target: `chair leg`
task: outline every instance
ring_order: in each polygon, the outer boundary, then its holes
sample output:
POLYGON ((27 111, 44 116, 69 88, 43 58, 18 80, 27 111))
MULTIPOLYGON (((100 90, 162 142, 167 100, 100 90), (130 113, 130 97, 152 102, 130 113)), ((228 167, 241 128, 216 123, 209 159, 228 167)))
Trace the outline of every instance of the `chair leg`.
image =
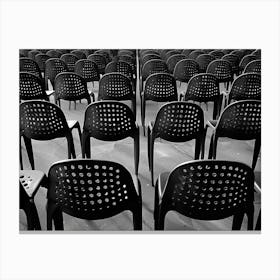
POLYGON ((76 124, 72 129, 75 128, 77 128, 79 136, 81 148, 82 151, 82 135, 80 125, 78 121, 76 124))
POLYGON ((255 142, 254 151, 252 164, 252 168, 254 171, 258 158, 258 157, 260 150, 261 143, 261 139, 259 138, 260 139, 256 139, 255 142))
POLYGON ((20 162, 20 168, 22 171, 23 167, 22 155, 21 140, 21 135, 19 138, 19 152, 20 160, 19 158, 20 162))
POLYGON ((214 138, 214 134, 212 134, 211 137, 210 141, 209 150, 208 159, 212 159, 213 157, 213 143, 214 139, 212 138, 214 138))
POLYGON ((201 148, 201 138, 199 137, 197 137, 195 141, 195 154, 194 158, 195 160, 199 159, 201 148))
POLYGON ((136 121, 136 96, 135 98, 133 97, 132 101, 131 99, 132 105, 132 110, 134 114, 135 118, 136 121))
POLYGON ((158 218, 159 219, 155 220, 155 230, 164 230, 164 229, 165 213, 161 213, 163 212, 159 209, 158 218))
POLYGON ((255 230, 261 230, 261 210, 260 210, 257 220, 257 221, 256 225, 255 230))
POLYGON ((137 209, 133 214, 133 222, 134 230, 142 230, 142 204, 143 203, 139 202, 137 209))
POLYGON ((151 131, 149 126, 148 125, 147 134, 147 145, 148 149, 147 153, 148 157, 148 164, 149 170, 151 170, 150 157, 150 143, 151 131))
POLYGON ((54 221, 54 225, 56 230, 62 230, 64 229, 63 224, 63 218, 61 210, 57 208, 55 203, 49 200, 47 204, 47 230, 52 230, 52 221, 54 221))
POLYGON ((73 139, 71 132, 71 130, 68 135, 66 135, 67 142, 68 146, 68 159, 71 159, 71 154, 74 159, 76 158, 76 157, 74 144, 73 139))
POLYGON ((244 213, 240 213, 235 215, 234 214, 232 226, 232 230, 240 230, 241 228, 242 223, 243 221, 244 213))
POLYGON ((135 174, 138 175, 139 161, 139 152, 140 148, 139 135, 139 128, 135 136, 134 137, 134 156, 135 170, 135 174))
POLYGON ((71 110, 71 101, 69 101, 69 110, 71 110))
POLYGON ((82 135, 82 157, 85 158, 90 158, 91 154, 90 147, 90 138, 88 134, 87 136, 87 134, 83 132, 82 135))
POLYGON ((213 157, 211 158, 216 159, 217 148, 218 138, 215 134, 214 136, 213 143, 213 157))
POLYGON ((150 167, 151 179, 151 183, 153 187, 154 185, 154 144, 155 138, 154 140, 153 135, 151 135, 150 140, 150 167))
POLYGON ((141 96, 141 122, 143 129, 144 137, 145 135, 145 100, 143 96, 141 96))
POLYGON ((31 166, 32 170, 36 169, 35 168, 34 159, 32 145, 31 139, 26 137, 27 136, 23 136, 23 137, 25 144, 28 156, 31 166))
POLYGON ((204 129, 204 130, 201 136, 202 137, 201 144, 201 159, 204 159, 205 149, 205 143, 207 131, 207 125, 204 129))

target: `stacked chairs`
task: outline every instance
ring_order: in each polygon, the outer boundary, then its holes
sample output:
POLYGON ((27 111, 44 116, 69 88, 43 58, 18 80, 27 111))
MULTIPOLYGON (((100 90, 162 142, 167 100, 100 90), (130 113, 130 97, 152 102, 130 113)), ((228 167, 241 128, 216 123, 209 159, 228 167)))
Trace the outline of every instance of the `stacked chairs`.
POLYGON ((254 169, 256 165, 258 156, 260 150, 261 142, 261 101, 257 100, 244 100, 235 102, 226 107, 217 121, 209 121, 206 127, 212 127, 213 131, 211 139, 208 159, 216 159, 218 139, 222 137, 225 137, 238 140, 255 140, 254 152, 253 155, 252 168, 254 169))
POLYGON ((61 51, 57 50, 49 50, 46 54, 52 58, 60 58, 63 54, 61 51))
POLYGON ((130 100, 131 102, 132 111, 133 111, 135 117, 136 119, 136 97, 134 93, 133 92, 132 83, 130 79, 126 76, 120 73, 113 72, 115 73, 112 73, 104 74, 100 80, 99 85, 98 100, 112 100, 123 101, 130 100))
POLYGON ((75 55, 79 60, 82 59, 86 59, 86 56, 84 52, 82 51, 84 50, 74 50, 70 52, 72 53, 71 54, 75 55))
POLYGON ((243 72, 247 65, 249 63, 253 61, 258 59, 258 57, 254 55, 249 54, 249 55, 244 56, 240 62, 239 66, 240 72, 241 73, 243 72))
MULTIPOLYGON (((198 105, 186 102, 174 101, 175 102, 170 102, 162 106, 158 112, 154 122, 151 122, 148 127, 148 159, 152 185, 154 186, 154 143, 157 137, 171 142, 185 142, 190 140, 195 139, 195 154, 194 158, 199 159, 201 152, 204 151, 204 115, 202 109, 198 105)), ((205 157, 201 154, 201 158, 205 157)))
POLYGON ((77 218, 89 220, 95 220, 109 218, 114 216, 126 210, 131 211, 133 216, 133 224, 134 230, 142 230, 142 207, 141 186, 139 180, 134 180, 128 170, 120 164, 114 162, 97 160, 82 160, 68 160, 54 163, 49 170, 48 177, 49 181, 47 211, 47 229, 51 231, 54 223, 55 230, 62 230, 64 229, 62 212, 77 218))
POLYGON ((45 75, 45 65, 47 60, 51 58, 51 57, 46 54, 42 53, 40 53, 35 56, 35 60, 38 65, 41 72, 42 73, 45 75))
POLYGON ((233 74, 238 75, 239 73, 239 63, 240 61, 238 56, 233 54, 227 54, 223 56, 222 59, 228 61, 230 63, 233 74))
POLYGON ((191 52, 188 56, 189 59, 193 59, 196 60, 196 59, 199 55, 204 54, 204 52, 200 50, 195 50, 191 52))
POLYGON ((256 73, 261 74, 261 60, 254 60, 250 62, 246 65, 246 66, 244 70, 244 73, 256 73))
POLYGON ((210 63, 211 62, 216 59, 215 58, 215 57, 209 54, 205 54, 207 53, 199 55, 196 59, 197 64, 198 62, 199 68, 199 72, 202 73, 206 73, 207 68, 210 63))
POLYGON ((202 161, 198 160, 181 164, 174 168, 169 174, 167 173, 160 174, 155 187, 154 214, 155 230, 164 230, 164 225, 166 214, 170 211, 175 211, 192 219, 205 220, 217 220, 227 218, 233 216, 232 230, 240 230, 245 213, 248 218, 248 230, 253 230, 254 204, 254 173, 251 168, 242 163, 230 161, 206 160, 202 161))
POLYGON ((93 61, 97 65, 99 73, 100 74, 102 75, 105 74, 105 68, 107 63, 106 58, 102 55, 95 52, 95 53, 88 56, 87 59, 93 61))
POLYGON ((36 76, 40 79, 42 79, 41 71, 38 65, 33 59, 29 58, 22 57, 24 58, 20 58, 19 64, 20 64, 19 71, 22 72, 28 72, 36 76))
POLYGON ((90 104, 87 108, 85 112, 83 131, 82 140, 82 157, 91 158, 90 139, 92 137, 99 140, 106 141, 118 141, 129 137, 133 138, 134 142, 134 156, 135 174, 138 175, 139 157, 139 129, 135 121, 135 117, 132 111, 127 105, 117 101, 101 101, 90 104))
POLYGON ((167 59, 166 63, 168 67, 169 72, 172 74, 173 74, 174 70, 175 67, 178 62, 182 60, 188 58, 185 55, 181 54, 175 54, 171 56, 167 59))
POLYGON ((77 56, 72 53, 65 53, 67 54, 63 54, 60 59, 65 62, 66 66, 67 64, 68 71, 73 72, 74 72, 75 64, 79 59, 77 56))
POLYGON ((225 55, 223 51, 221 50, 214 50, 209 53, 209 54, 215 57, 215 59, 220 59, 225 55))

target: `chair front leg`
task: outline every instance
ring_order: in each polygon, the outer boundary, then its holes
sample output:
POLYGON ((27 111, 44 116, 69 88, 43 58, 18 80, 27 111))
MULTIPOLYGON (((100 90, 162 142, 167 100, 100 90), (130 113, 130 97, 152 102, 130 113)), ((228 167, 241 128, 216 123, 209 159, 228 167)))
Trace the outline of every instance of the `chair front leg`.
POLYGON ((195 153, 194 158, 195 160, 199 159, 201 148, 202 138, 201 140, 202 136, 198 136, 195 140, 195 153))
POLYGON ((137 127, 137 130, 134 136, 134 159, 135 163, 134 161, 135 167, 135 174, 138 175, 139 161, 139 152, 140 148, 139 131, 139 127, 137 127))
POLYGON ((252 168, 254 171, 258 158, 259 153, 260 151, 261 143, 261 139, 259 136, 259 138, 255 140, 254 152, 253 155, 252 168))
POLYGON ((25 144, 28 156, 31 166, 32 170, 36 169, 35 168, 34 159, 32 145, 31 139, 25 136, 23 136, 23 137, 25 144))
POLYGON ((90 158, 91 154, 90 147, 90 136, 84 131, 82 134, 82 157, 85 158, 90 158))
POLYGON ((145 105, 145 100, 144 96, 141 96, 141 122, 143 129, 144 137, 145 135, 145 107, 146 103, 145 105))
POLYGON ((154 144, 155 140, 153 135, 151 132, 150 143, 150 167, 151 179, 151 183, 153 187, 154 185, 154 144))
POLYGON ((68 132, 66 136, 68 147, 68 159, 71 159, 71 154, 74 159, 76 158, 76 157, 74 144, 72 134, 70 130, 69 133, 68 132))

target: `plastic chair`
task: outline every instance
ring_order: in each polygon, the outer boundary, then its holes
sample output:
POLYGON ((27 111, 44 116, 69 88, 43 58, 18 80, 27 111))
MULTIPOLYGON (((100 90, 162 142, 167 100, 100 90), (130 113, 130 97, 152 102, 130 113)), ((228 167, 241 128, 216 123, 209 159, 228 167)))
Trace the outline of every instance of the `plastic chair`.
POLYGON ((204 52, 200 50, 195 50, 191 52, 188 56, 189 59, 197 60, 196 59, 199 55, 204 54, 204 52))
POLYGON ((42 53, 40 51, 36 50, 32 50, 28 52, 28 58, 30 58, 34 60, 35 62, 35 57, 36 55, 42 53))
POLYGON ((116 141, 124 139, 128 137, 132 137, 134 141, 134 154, 135 174, 138 175, 139 157, 139 129, 135 121, 135 117, 133 113, 129 107, 125 104, 121 103, 117 101, 98 101, 100 102, 95 102, 88 106, 85 112, 84 125, 83 129, 82 144, 82 155, 84 159, 85 155, 89 159, 91 155, 90 148, 90 137, 96 138, 96 139, 104 141, 116 141))
POLYGON ((115 61, 111 62, 106 65, 105 72, 106 74, 111 73, 120 73, 126 76, 127 77, 134 83, 133 72, 131 67, 130 64, 124 61, 115 61))
POLYGON ((238 75, 239 73, 239 63, 240 61, 238 56, 236 55, 231 54, 227 54, 222 57, 222 60, 225 60, 229 62, 230 63, 233 74, 234 74, 238 75))
POLYGON ((225 55, 223 51, 221 50, 214 50, 209 53, 209 54, 215 57, 215 59, 220 59, 225 55))
POLYGON ((207 68, 210 63, 211 62, 215 60, 215 57, 209 54, 203 54, 199 55, 196 59, 197 64, 198 62, 199 68, 199 72, 202 73, 206 73, 207 68))
POLYGON ((120 73, 110 73, 103 75, 99 83, 98 101, 99 100, 113 100, 122 101, 131 100, 131 107, 135 117, 136 119, 136 97, 133 91, 131 80, 126 76, 120 73))
POLYGON ((192 77, 189 81, 184 98, 185 101, 190 101, 190 100, 198 102, 206 102, 204 103, 210 102, 214 102, 213 115, 213 119, 217 119, 219 115, 222 100, 222 96, 220 93, 219 87, 219 83, 217 79, 213 74, 202 73, 192 77))
POLYGON ((152 53, 147 53, 149 54, 146 54, 142 57, 141 62, 142 67, 147 61, 154 59, 161 59, 160 55, 159 55, 152 53))
POLYGON ((258 57, 254 55, 247 55, 245 56, 244 56, 240 62, 239 66, 240 72, 241 73, 243 72, 247 65, 249 63, 253 61, 258 59, 258 57))
POLYGON ((52 58, 60 58, 63 54, 61 51, 57 50, 49 50, 46 54, 52 58))
POLYGON ((87 58, 84 52, 82 51, 84 50, 72 50, 70 53, 74 55, 78 58, 78 60, 82 59, 86 59, 87 58))
MULTIPOLYGON (((54 93, 55 103, 61 104, 60 103, 60 99, 71 101, 75 101, 79 100, 86 99, 88 104, 91 104, 90 95, 87 88, 87 83, 82 77, 75 73, 69 72, 62 72, 64 73, 60 73, 56 76, 54 84, 55 94, 54 93)), ((70 111, 71 104, 69 101, 69 109, 70 111)), ((76 101, 75 104, 74 102, 76 110, 76 101)))
POLYGON ((219 138, 224 137, 239 140, 255 140, 255 144, 252 165, 252 169, 254 169, 256 165, 258 156, 260 150, 261 142, 261 102, 257 100, 244 100, 235 102, 226 107, 222 113, 218 121, 209 121, 206 127, 212 127, 213 131, 211 138, 209 152, 209 159, 215 159, 216 155, 218 140, 219 138))
POLYGON ((246 66, 244 70, 244 73, 256 73, 261 74, 261 60, 254 60, 250 62, 246 65, 246 66))
POLYGON ((87 58, 87 59, 92 61, 95 62, 98 68, 99 73, 103 75, 105 73, 105 69, 106 65, 107 64, 106 59, 103 55, 94 53, 94 54, 89 55, 87 58))
POLYGON ((156 138, 160 138, 172 142, 185 142, 190 140, 195 139, 195 154, 194 158, 199 160, 200 154, 202 159, 205 156, 200 153, 203 151, 204 153, 204 130, 204 117, 203 110, 197 105, 192 103, 175 101, 166 104, 162 106, 158 112, 156 117, 155 122, 151 122, 148 127, 148 157, 149 167, 151 174, 151 182, 154 187, 154 143, 156 138))
POLYGON ((168 58, 166 63, 168 67, 170 73, 173 74, 176 64, 180 61, 187 58, 185 55, 181 54, 177 54, 173 55, 168 58))
POLYGON ((252 169, 243 163, 230 161, 210 160, 198 160, 181 164, 174 168, 169 174, 165 173, 160 175, 156 184, 155 191, 155 205, 154 210, 155 230, 164 230, 165 215, 170 211, 175 211, 192 219, 205 220, 217 220, 227 218, 233 216, 232 230, 240 230, 245 213, 248 218, 247 230, 253 230, 254 208, 254 173, 252 169))
MULTIPOLYGON (((50 140, 57 138, 65 137, 67 141, 68 147, 68 158, 71 158, 71 156, 76 157, 72 134, 72 129, 77 127, 81 141, 81 133, 80 126, 78 121, 71 120, 67 121, 62 111, 59 107, 52 103, 45 101, 34 100, 32 101, 26 101, 20 104, 20 138, 23 137, 29 159, 32 169, 35 169, 35 167, 31 141, 32 139, 41 141, 50 140)), ((20 151, 20 158, 21 156, 21 149, 20 151)))
POLYGON ((261 60, 261 49, 259 49, 255 50, 253 53, 252 51, 252 55, 256 56, 258 60, 261 60))
POLYGON ((118 50, 118 56, 127 55, 134 57, 134 52, 131 50, 118 50))
POLYGON ((49 181, 47 211, 47 229, 51 231, 54 223, 55 230, 62 230, 64 229, 62 212, 77 218, 89 220, 95 220, 109 218, 114 216, 126 210, 131 210, 133 217, 133 222, 134 230, 142 230, 142 209, 141 186, 139 180, 132 177, 128 170, 120 164, 115 162, 96 160, 69 160, 55 163, 51 166, 48 175, 49 181))
POLYGON ((72 53, 66 53, 68 54, 64 54, 59 58, 62 60, 66 63, 67 67, 69 72, 74 72, 75 64, 79 59, 77 56, 72 53))
POLYGON ((41 72, 41 73, 45 73, 45 64, 47 60, 51 58, 51 57, 43 53, 40 53, 35 56, 35 60, 38 65, 41 72))
POLYGON ((20 64, 19 71, 22 72, 28 72, 35 75, 36 76, 41 79, 42 79, 42 77, 40 69, 38 65, 33 59, 29 58, 20 58, 20 64))
POLYGON ((170 57, 174 55, 179 55, 177 54, 181 55, 181 51, 179 50, 171 50, 167 52, 164 57, 164 59, 167 63, 167 61, 170 57))
POLYGON ((24 210, 25 214, 26 214, 28 230, 41 230, 41 226, 37 210, 34 199, 37 192, 40 186, 46 187, 47 183, 45 174, 43 172, 35 170, 20 170, 19 175, 20 197, 20 209, 24 210))
POLYGON ((110 62, 111 60, 110 53, 109 55, 109 50, 98 50, 94 52, 96 53, 94 54, 103 55, 101 56, 105 57, 106 61, 106 64, 110 62))
POLYGON ((187 83, 188 83, 191 78, 192 77, 197 74, 199 73, 199 67, 198 63, 194 60, 190 59, 182 59, 184 60, 180 60, 175 66, 174 70, 173 75, 176 81, 187 83))
POLYGON ((133 73, 133 79, 136 79, 137 72, 136 69, 136 62, 134 57, 129 55, 118 55, 118 61, 123 61, 128 63, 132 69, 133 73))
POLYGON ((195 50, 196 49, 185 49, 182 51, 182 55, 183 53, 187 58, 191 52, 195 50))
POLYGON ((28 72, 20 72, 19 86, 20 100, 27 100, 42 99, 48 101, 49 99, 46 93, 44 84, 42 80, 36 76, 28 72))

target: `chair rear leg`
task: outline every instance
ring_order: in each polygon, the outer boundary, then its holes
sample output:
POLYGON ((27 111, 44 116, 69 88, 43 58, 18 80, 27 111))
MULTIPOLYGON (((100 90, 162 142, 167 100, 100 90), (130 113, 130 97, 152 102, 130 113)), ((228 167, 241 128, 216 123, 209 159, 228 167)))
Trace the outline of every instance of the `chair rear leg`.
POLYGON ((195 144, 195 154, 194 159, 196 159, 194 160, 199 159, 199 157, 201 149, 201 140, 199 136, 197 139, 196 137, 195 144))
POLYGON ((261 139, 256 139, 255 142, 254 151, 252 164, 252 168, 254 171, 257 162, 259 153, 260 151, 261 143, 261 139))
POLYGON ((154 185, 154 142, 155 140, 151 134, 150 145, 150 165, 151 181, 153 187, 154 185))
POLYGON ((240 230, 241 228, 242 223, 243 221, 244 213, 240 213, 235 215, 234 214, 232 226, 232 230, 240 230))
POLYGON ((34 159, 32 145, 31 139, 24 136, 23 136, 27 152, 28 156, 31 166, 31 167, 34 171, 35 168, 34 159))

